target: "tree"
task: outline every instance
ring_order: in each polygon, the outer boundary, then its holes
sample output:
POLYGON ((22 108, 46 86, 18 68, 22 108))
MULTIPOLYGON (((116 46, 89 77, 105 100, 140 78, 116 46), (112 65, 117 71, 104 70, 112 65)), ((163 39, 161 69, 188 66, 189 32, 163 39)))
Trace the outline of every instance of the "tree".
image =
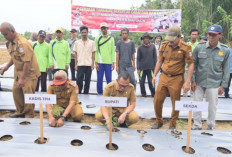
POLYGON ((31 35, 31 32, 26 31, 23 35, 27 40, 29 40, 31 35))

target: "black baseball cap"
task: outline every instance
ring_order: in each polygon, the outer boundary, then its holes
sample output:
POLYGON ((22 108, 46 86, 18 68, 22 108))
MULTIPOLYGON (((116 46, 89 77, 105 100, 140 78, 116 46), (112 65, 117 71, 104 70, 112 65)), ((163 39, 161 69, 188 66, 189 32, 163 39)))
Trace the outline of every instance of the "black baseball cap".
POLYGON ((45 37, 46 37, 46 32, 42 30, 41 29, 38 33, 38 35, 45 37))

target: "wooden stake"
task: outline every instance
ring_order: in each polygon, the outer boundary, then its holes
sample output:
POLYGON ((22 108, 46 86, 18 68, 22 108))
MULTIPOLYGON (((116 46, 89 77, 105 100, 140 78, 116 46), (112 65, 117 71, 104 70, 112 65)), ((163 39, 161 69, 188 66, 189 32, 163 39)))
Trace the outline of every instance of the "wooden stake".
POLYGON ((40 140, 42 144, 44 141, 43 128, 43 106, 44 105, 40 104, 40 140))
POLYGON ((109 149, 112 150, 112 107, 109 107, 109 149))
POLYGON ((192 111, 189 111, 188 122, 188 127, 187 138, 186 151, 188 154, 189 152, 190 138, 191 132, 191 127, 192 115, 192 111))

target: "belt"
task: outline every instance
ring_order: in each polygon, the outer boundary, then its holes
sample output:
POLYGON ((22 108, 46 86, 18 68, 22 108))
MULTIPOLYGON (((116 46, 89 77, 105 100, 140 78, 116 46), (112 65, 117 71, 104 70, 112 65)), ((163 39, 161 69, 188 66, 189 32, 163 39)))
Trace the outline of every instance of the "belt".
POLYGON ((173 75, 174 74, 168 74, 163 71, 161 72, 163 73, 169 77, 175 77, 173 76, 183 75, 184 73, 177 74, 173 75))

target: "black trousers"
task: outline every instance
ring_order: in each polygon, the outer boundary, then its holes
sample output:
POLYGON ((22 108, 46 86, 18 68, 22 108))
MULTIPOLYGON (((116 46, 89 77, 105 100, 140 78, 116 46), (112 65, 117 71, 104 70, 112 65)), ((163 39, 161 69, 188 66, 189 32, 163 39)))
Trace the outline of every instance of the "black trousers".
POLYGON ((79 92, 80 94, 82 93, 83 85, 83 81, 85 80, 84 90, 84 94, 88 94, 89 93, 90 83, 92 71, 91 66, 78 66, 77 75, 76 81, 79 88, 79 92))
POLYGON ((139 78, 140 82, 140 87, 142 96, 146 96, 145 83, 146 76, 147 76, 149 88, 151 93, 151 96, 154 97, 155 93, 155 87, 154 89, 152 85, 152 81, 153 75, 152 77, 153 69, 149 69, 147 70, 141 70, 140 77, 139 75, 140 80, 139 78))
POLYGON ((41 81, 41 92, 46 92, 47 90, 47 82, 46 84, 47 80, 47 72, 41 72, 41 75, 38 79, 36 89, 35 91, 38 91, 39 89, 40 79, 41 81))
POLYGON ((228 84, 228 88, 225 88, 225 97, 228 98, 229 96, 229 88, 231 83, 232 73, 230 73, 230 76, 228 84))
POLYGON ((75 75, 75 59, 71 59, 70 65, 71 77, 71 78, 73 81, 76 80, 75 75))

